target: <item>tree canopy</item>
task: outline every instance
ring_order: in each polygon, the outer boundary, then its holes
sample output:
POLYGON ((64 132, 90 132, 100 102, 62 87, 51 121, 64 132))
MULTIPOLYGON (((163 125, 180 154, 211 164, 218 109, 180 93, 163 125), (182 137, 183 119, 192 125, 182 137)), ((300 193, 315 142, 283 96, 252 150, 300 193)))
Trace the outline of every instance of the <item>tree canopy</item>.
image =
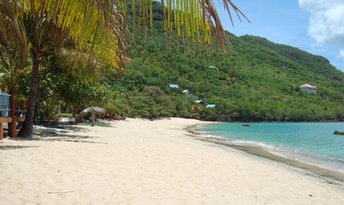
MULTIPOLYGON (((28 105, 24 123, 18 135, 22 137, 32 138, 32 128, 39 84, 39 78, 41 70, 47 68, 43 66, 43 59, 52 54, 65 57, 65 66, 70 70, 85 68, 87 72, 91 68, 102 71, 103 68, 123 68, 125 58, 127 23, 127 0, 7 0, 0 0, 0 31, 3 35, 0 40, 0 51, 3 69, 7 71, 10 92, 15 92, 15 88, 18 83, 17 78, 18 72, 29 59, 32 64, 29 84, 28 105)), ((209 43, 213 35, 220 46, 224 45, 224 31, 212 1, 206 0, 168 0, 162 1, 164 29, 171 31, 173 24, 179 37, 183 32, 183 37, 194 40, 197 36, 198 43, 202 41, 209 43)), ((138 0, 138 13, 135 6, 137 2, 133 0, 131 3, 133 28, 136 28, 136 16, 138 16, 137 28, 142 27, 147 34, 148 21, 152 29, 153 13, 153 0, 138 0)), ((223 4, 229 13, 231 8, 239 15, 243 15, 239 9, 229 0, 224 0, 223 4)))

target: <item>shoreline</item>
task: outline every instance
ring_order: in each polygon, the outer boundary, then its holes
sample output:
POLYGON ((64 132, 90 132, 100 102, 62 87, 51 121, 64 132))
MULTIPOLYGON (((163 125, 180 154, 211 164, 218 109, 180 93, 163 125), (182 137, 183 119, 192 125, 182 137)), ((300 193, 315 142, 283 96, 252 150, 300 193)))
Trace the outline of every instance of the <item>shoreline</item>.
POLYGON ((259 121, 249 121, 251 120, 245 121, 238 121, 232 120, 234 121, 208 121, 206 122, 211 122, 228 123, 328 123, 344 123, 344 121, 338 120, 325 120, 309 121, 263 121, 265 120, 259 121))
POLYGON ((217 145, 229 147, 234 149, 239 150, 252 155, 260 157, 277 162, 296 168, 309 172, 315 175, 315 177, 322 179, 331 184, 341 184, 344 188, 344 174, 330 169, 324 168, 311 164, 293 159, 288 158, 277 155, 272 153, 267 150, 257 146, 247 146, 243 145, 235 144, 230 141, 223 138, 211 137, 207 137, 198 131, 197 132, 197 127, 202 126, 202 124, 197 124, 199 125, 194 125, 190 126, 185 129, 187 132, 192 134, 197 139, 201 141, 217 144, 217 145))

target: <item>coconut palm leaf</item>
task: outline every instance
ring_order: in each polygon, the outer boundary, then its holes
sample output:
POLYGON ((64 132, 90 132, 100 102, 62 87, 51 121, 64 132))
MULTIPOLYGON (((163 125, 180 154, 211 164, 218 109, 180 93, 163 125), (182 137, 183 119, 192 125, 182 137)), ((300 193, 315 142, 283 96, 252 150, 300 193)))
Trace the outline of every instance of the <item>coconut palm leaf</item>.
POLYGON ((14 91, 18 76, 18 72, 26 66, 28 53, 28 46, 24 26, 18 18, 18 10, 10 4, 10 0, 4 0, 0 2, 0 54, 2 67, 5 74, 2 79, 2 87, 8 89, 12 92, 14 91))
MULTIPOLYGON (((212 0, 161 0, 163 8, 164 28, 167 31, 171 31, 175 29, 178 36, 182 36, 185 32, 185 37, 195 42, 204 42, 210 44, 213 36, 217 44, 223 47, 226 41, 225 34, 223 27, 213 2, 212 0)), ((143 26, 147 27, 148 15, 151 22, 152 20, 151 4, 144 3, 151 0, 139 0, 140 10, 138 18, 143 20, 143 26), (149 12, 143 12, 148 10, 149 5, 149 12)), ((232 0, 223 0, 224 9, 228 12, 232 25, 234 26, 231 10, 233 10, 237 15, 240 21, 242 17, 249 21, 248 19, 234 3, 232 0)))

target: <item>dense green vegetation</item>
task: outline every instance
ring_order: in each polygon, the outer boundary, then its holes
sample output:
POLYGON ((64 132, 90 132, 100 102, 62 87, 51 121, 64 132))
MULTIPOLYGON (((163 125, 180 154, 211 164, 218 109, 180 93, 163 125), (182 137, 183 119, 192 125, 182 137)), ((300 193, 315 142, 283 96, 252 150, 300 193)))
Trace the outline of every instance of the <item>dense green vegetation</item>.
MULTIPOLYGON (((306 121, 329 120, 344 120, 344 73, 334 68, 325 58, 313 55, 289 46, 276 44, 262 38, 253 36, 245 36, 237 37, 229 33, 226 34, 232 45, 232 49, 228 49, 225 53, 214 45, 210 46, 192 42, 192 37, 188 38, 180 37, 178 40, 173 32, 164 33, 161 7, 155 2, 152 9, 154 13, 154 22, 152 31, 137 27, 137 34, 128 31, 128 37, 131 41, 126 48, 127 63, 124 70, 101 69, 96 63, 94 69, 89 68, 89 61, 74 55, 72 49, 68 55, 60 55, 52 49, 46 49, 42 53, 38 75, 37 100, 35 104, 35 120, 51 120, 56 118, 60 112, 76 114, 87 107, 94 106, 105 107, 109 113, 134 117, 156 118, 161 117, 181 117, 211 120, 262 121, 306 121), (305 83, 317 86, 317 94, 308 94, 299 90, 299 86, 305 83), (203 105, 195 103, 196 98, 210 104, 216 104, 215 108, 207 108, 203 105), (170 89, 167 84, 178 84, 180 89, 170 89), (191 93, 185 95, 182 91, 188 89, 191 93), (102 77, 106 72, 106 77, 102 77)), ((20 72, 16 73, 16 104, 18 109, 25 109, 28 95, 30 73, 28 69, 33 62, 31 58, 23 63, 20 72)), ((9 83, 2 78, 0 88, 6 89, 9 83)), ((0 63, 0 72, 4 72, 6 65, 0 63)), ((127 27, 133 27, 130 20, 127 27)))
POLYGON ((293 47, 272 43, 266 39, 254 36, 246 36, 236 37, 228 32, 228 36, 233 48, 224 53, 215 48, 179 40, 168 41, 162 27, 162 14, 156 11, 153 38, 148 37, 144 45, 142 35, 138 35, 128 48, 129 59, 123 76, 113 75, 108 76, 106 80, 112 90, 126 94, 125 102, 130 108, 128 115, 135 117, 153 117, 174 116, 212 120, 226 120, 228 116, 233 120, 246 121, 306 121, 329 120, 344 120, 344 73, 336 69, 323 57, 313 55, 293 47), (317 86, 317 94, 308 94, 299 90, 299 86, 305 83, 317 86), (196 99, 201 99, 207 103, 216 104, 216 109, 208 109, 192 101, 196 99), (180 90, 170 89, 167 84, 179 84, 180 90), (192 94, 186 95, 181 92, 187 88, 192 94))
MULTIPOLYGON (((122 71, 126 55, 127 35, 143 32, 144 42, 148 32, 148 27, 153 28, 153 14, 161 18, 164 13, 163 21, 164 29, 170 32, 175 29, 175 34, 185 39, 191 39, 201 43, 210 43, 211 38, 216 39, 217 45, 221 48, 225 46, 225 33, 212 0, 200 2, 175 0, 160 4, 149 0, 128 1, 124 0, 117 1, 107 0, 25 0, 21 1, 7 0, 0 2, 0 88, 9 92, 13 111, 13 102, 17 101, 26 110, 25 119, 17 136, 24 138, 32 138, 33 125, 39 111, 42 110, 51 119, 58 105, 60 114, 61 104, 65 104, 63 110, 74 113, 82 107, 95 103, 105 105, 109 112, 128 110, 128 105, 122 104, 128 100, 121 95, 109 89, 102 84, 92 84, 99 83, 99 77, 104 75, 107 70, 122 71), (92 83, 87 79, 86 75, 94 77, 92 83), (133 30, 128 33, 128 22, 133 30), (123 106, 118 106, 116 102, 120 102, 123 106), (62 90, 66 90, 67 96, 62 90), (18 101, 18 95, 22 99, 18 101), (17 95, 16 101, 13 96, 17 95), (55 68, 62 68, 54 71, 55 68)), ((239 18, 246 16, 229 0, 225 0, 221 3, 226 9, 231 19, 231 13, 235 12, 239 18)), ((10 123, 12 128, 15 123, 10 123)), ((14 112, 10 113, 14 118, 14 112)))

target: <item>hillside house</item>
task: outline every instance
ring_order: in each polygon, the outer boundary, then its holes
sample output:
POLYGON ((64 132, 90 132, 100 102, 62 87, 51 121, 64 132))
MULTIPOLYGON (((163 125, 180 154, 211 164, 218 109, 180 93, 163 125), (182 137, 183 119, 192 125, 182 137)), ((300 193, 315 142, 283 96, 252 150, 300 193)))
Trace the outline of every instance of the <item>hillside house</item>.
POLYGON ((187 89, 185 90, 183 90, 182 93, 186 94, 190 94, 191 92, 187 89))
POLYGON ((172 89, 179 89, 179 88, 178 84, 169 84, 168 87, 172 89))
POLYGON ((283 64, 282 66, 281 64, 281 70, 283 70, 283 71, 288 69, 288 67, 287 66, 283 64))
POLYGON ((207 105, 206 104, 204 101, 200 100, 194 100, 194 103, 203 105, 207 105))
POLYGON ((307 93, 314 94, 315 94, 317 89, 316 86, 313 86, 308 84, 304 84, 300 86, 299 85, 300 90, 307 93))
POLYGON ((209 104, 205 106, 207 107, 205 108, 212 109, 213 109, 217 106, 214 104, 209 104))
POLYGON ((219 69, 215 66, 211 65, 211 66, 208 67, 212 69, 213 69, 218 71, 219 69))

